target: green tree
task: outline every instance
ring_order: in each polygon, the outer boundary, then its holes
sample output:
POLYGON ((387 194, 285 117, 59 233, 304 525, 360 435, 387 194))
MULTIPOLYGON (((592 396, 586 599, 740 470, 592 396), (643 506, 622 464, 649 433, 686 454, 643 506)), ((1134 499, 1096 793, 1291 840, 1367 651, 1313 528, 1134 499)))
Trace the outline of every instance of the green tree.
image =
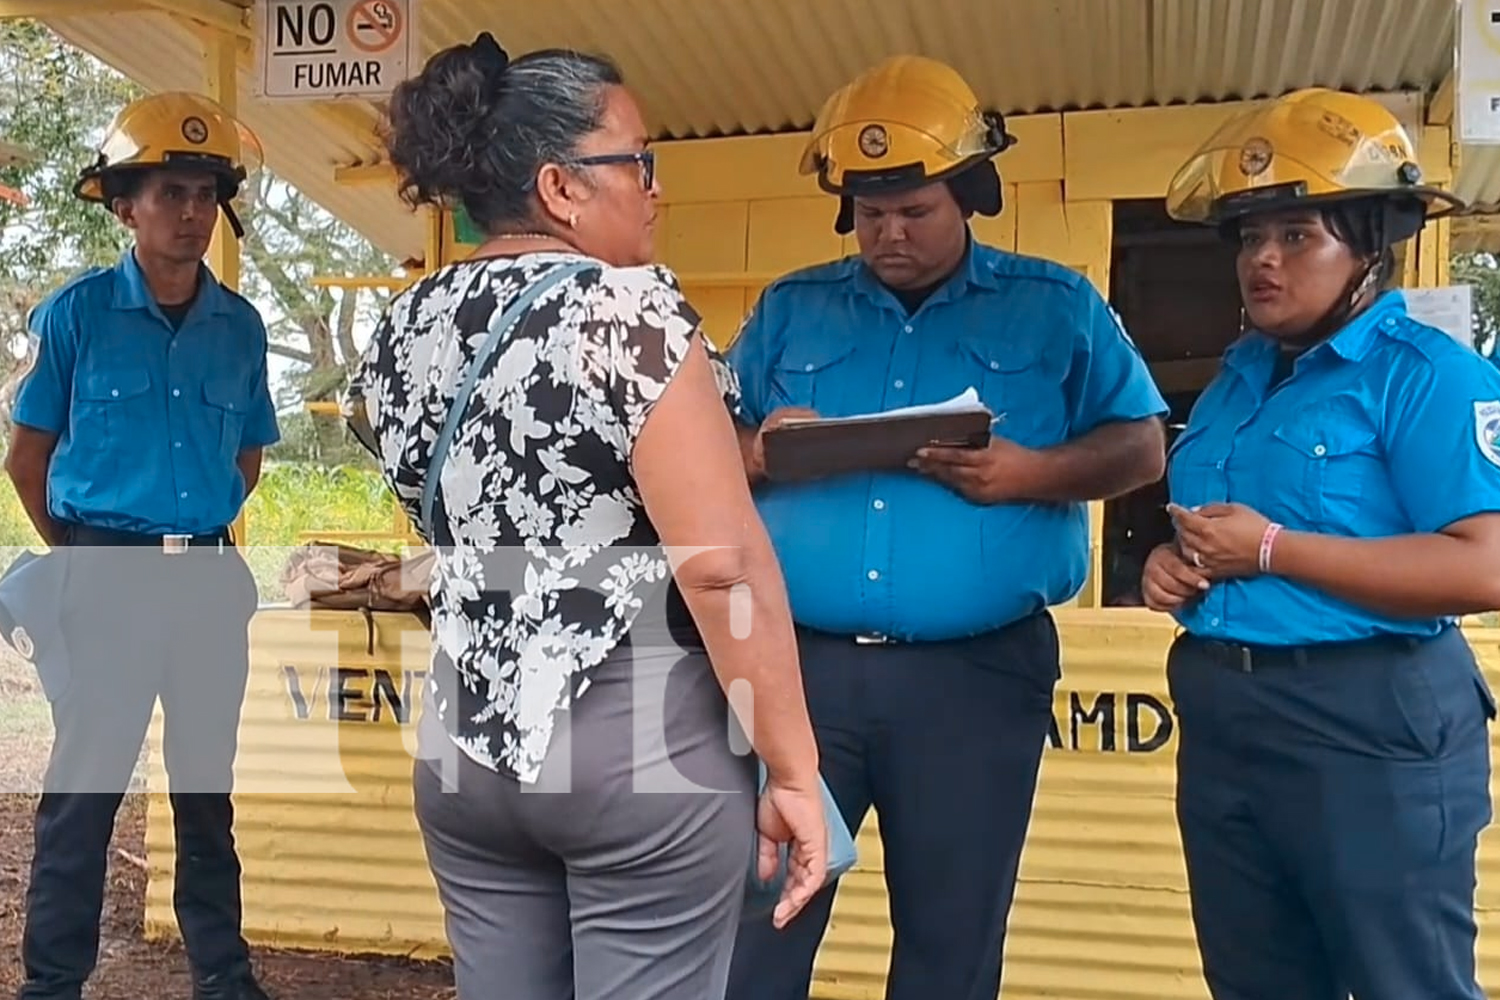
MULTIPOLYGON (((23 209, 0 202, 0 415, 6 422, 24 342, 25 319, 31 307, 70 276, 87 267, 111 264, 129 244, 129 234, 105 208, 75 199, 70 188, 79 168, 95 159, 96 146, 115 111, 143 93, 133 82, 34 21, 0 21, 0 138, 34 152, 31 160, 0 169, 0 181, 25 193, 32 202, 23 209)), ((315 276, 391 274, 395 262, 267 169, 262 171, 243 190, 237 210, 246 228, 240 291, 262 308, 274 354, 292 363, 282 398, 284 443, 271 453, 272 459, 364 464, 367 458, 334 418, 310 419, 299 407, 304 400, 332 400, 345 385, 348 369, 356 356, 355 332, 385 305, 386 292, 336 292, 313 286, 315 276)))
POLYGON ((1474 312, 1474 346, 1481 354, 1494 355, 1500 335, 1500 264, 1495 255, 1487 252, 1455 254, 1450 263, 1450 283, 1470 285, 1474 312))

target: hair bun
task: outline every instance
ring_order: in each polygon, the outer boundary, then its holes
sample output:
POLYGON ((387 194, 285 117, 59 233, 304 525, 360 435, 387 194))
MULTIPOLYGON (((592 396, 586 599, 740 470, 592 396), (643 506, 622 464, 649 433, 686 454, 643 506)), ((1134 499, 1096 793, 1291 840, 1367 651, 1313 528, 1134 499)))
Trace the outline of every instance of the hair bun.
POLYGON ((471 45, 471 50, 480 60, 488 76, 495 79, 506 70, 510 61, 509 55, 489 31, 483 31, 471 45))

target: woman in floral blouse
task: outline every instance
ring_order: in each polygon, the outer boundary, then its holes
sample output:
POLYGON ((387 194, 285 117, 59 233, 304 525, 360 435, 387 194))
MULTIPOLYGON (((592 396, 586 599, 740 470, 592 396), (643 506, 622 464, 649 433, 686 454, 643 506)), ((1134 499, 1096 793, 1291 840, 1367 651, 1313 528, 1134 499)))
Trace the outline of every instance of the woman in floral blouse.
POLYGON ((804 704, 792 624, 774 552, 751 503, 731 420, 739 392, 668 269, 650 265, 657 192, 643 117, 611 63, 572 52, 537 52, 511 62, 489 34, 433 56, 419 77, 401 84, 391 102, 390 152, 409 204, 460 204, 489 237, 472 257, 430 273, 398 296, 374 334, 354 383, 366 402, 385 477, 416 522, 433 445, 494 317, 552 270, 578 261, 589 265, 546 290, 482 366, 439 475, 430 541, 439 555, 433 583, 433 664, 414 777, 417 817, 446 915, 460 1000, 505 996, 526 1000, 703 1000, 722 996, 749 868, 758 842, 761 872, 770 875, 779 846, 790 848, 790 878, 774 919, 784 925, 822 884, 827 857, 816 748, 804 704), (765 791, 756 799, 756 757, 768 770, 765 791))

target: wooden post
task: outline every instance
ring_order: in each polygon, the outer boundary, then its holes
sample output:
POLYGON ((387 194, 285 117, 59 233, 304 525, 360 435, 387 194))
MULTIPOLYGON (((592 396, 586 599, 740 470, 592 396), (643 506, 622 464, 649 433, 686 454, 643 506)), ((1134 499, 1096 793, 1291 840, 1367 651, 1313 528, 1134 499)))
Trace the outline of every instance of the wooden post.
MULTIPOLYGON (((229 115, 239 117, 237 38, 230 33, 206 27, 199 33, 203 43, 203 92, 222 106, 229 115)), ((215 229, 208 256, 209 267, 227 288, 238 292, 241 278, 241 257, 239 240, 222 213, 215 229)), ((231 528, 236 545, 243 545, 247 539, 246 520, 242 509, 231 528)))

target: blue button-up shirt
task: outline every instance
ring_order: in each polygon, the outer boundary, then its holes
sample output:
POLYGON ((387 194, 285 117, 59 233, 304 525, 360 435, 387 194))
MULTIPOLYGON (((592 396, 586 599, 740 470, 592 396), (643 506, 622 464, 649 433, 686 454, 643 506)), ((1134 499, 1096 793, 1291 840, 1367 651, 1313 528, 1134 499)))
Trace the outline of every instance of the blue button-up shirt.
MULTIPOLYGON (((1056 446, 1109 422, 1147 418, 1167 410, 1141 358, 1108 305, 1082 275, 1060 265, 972 243, 962 267, 911 316, 857 256, 783 276, 763 293, 728 354, 743 392, 742 422, 755 427, 776 408, 803 405, 831 418, 941 401, 972 387, 995 413, 1004 415, 995 432, 1034 449, 1056 446)), ((1088 517, 1084 503, 974 505, 940 482, 910 471, 847 474, 809 483, 761 485, 756 492, 758 507, 779 555, 796 621, 809 627, 839 633, 875 632, 906 640, 929 641, 977 635, 1074 596, 1088 573, 1088 517)))
POLYGON ((19 389, 14 412, 15 422, 59 436, 48 473, 48 508, 53 518, 99 527, 156 534, 202 532, 224 527, 235 519, 245 499, 245 484, 235 461, 241 451, 269 446, 280 438, 267 380, 267 339, 263 322, 253 305, 223 287, 205 267, 196 299, 176 332, 154 300, 131 250, 113 268, 89 270, 48 297, 31 315, 33 366, 19 389))
MULTIPOLYGON (((1293 530, 1362 538, 1433 532, 1471 515, 1500 509, 1500 372, 1469 348, 1408 316, 1403 294, 1391 290, 1329 340, 1304 353, 1280 388, 1268 393, 1277 345, 1263 335, 1249 333, 1226 352, 1222 371, 1201 396, 1169 456, 1169 486, 1173 500, 1185 506, 1238 501, 1293 530)), ((1259 576, 1215 583, 1207 593, 1175 616, 1185 629, 1197 635, 1248 643, 1295 644, 1356 639, 1382 633, 1431 634, 1443 628, 1444 619, 1409 620, 1384 617, 1287 578, 1259 576)), ((1400 573, 1398 565, 1380 571, 1400 573)))

